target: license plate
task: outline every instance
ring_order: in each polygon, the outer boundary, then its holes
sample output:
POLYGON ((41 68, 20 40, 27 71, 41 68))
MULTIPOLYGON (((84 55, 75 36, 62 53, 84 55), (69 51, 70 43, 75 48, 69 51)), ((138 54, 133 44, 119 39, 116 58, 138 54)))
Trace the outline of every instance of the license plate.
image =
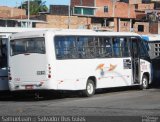
POLYGON ((33 85, 26 85, 25 88, 27 90, 32 90, 33 89, 33 85))

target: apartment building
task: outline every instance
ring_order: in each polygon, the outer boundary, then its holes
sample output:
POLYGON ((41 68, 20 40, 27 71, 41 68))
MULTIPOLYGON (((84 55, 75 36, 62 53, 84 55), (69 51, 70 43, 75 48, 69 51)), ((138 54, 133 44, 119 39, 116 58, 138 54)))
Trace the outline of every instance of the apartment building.
POLYGON ((72 15, 76 16, 80 16, 89 17, 91 18, 91 24, 90 22, 91 28, 91 29, 95 29, 113 31, 131 31, 132 27, 132 18, 133 20, 136 16, 135 17, 134 5, 123 2, 121 2, 118 0, 86 0, 71 0, 72 15))
POLYGON ((135 10, 135 6, 133 4, 129 4, 125 2, 121 2, 118 0, 71 0, 70 13, 70 17, 69 15, 69 11, 67 6, 59 5, 51 5, 50 8, 50 14, 43 15, 42 20, 46 21, 48 23, 42 23, 36 24, 36 27, 42 27, 61 28, 70 28, 74 29, 79 28, 102 30, 113 31, 129 31, 133 30, 133 27, 132 20, 136 18, 135 10))
MULTIPOLYGON (((30 18, 30 27, 45 28, 60 28, 83 29, 94 29, 104 31, 121 31, 119 32, 128 31, 133 31, 141 34, 154 33, 160 33, 159 27, 160 27, 159 23, 160 17, 160 1, 156 0, 71 0, 70 6, 64 5, 52 5, 51 4, 49 13, 41 13, 38 17, 32 16, 30 18)), ((4 7, 0 7, 0 26, 3 26, 8 27, 6 26, 13 27, 17 26, 20 27, 28 27, 28 22, 25 9, 23 10, 15 8, 4 7)))
POLYGON ((160 30, 159 28, 160 26, 159 22, 160 18, 160 2, 151 0, 142 0, 142 3, 140 4, 136 4, 135 7, 136 17, 134 25, 134 32, 136 32, 142 34, 150 34, 148 33, 155 34, 159 34, 160 30))
POLYGON ((141 34, 154 33, 159 33, 159 24, 157 19, 158 19, 157 15, 160 13, 158 8, 160 8, 159 2, 155 2, 148 0, 71 0, 70 13, 69 12, 69 6, 57 5, 51 5, 50 10, 50 14, 45 16, 43 20, 47 22, 48 23, 42 23, 36 24, 36 27, 41 27, 62 28, 70 28, 74 29, 81 28, 94 29, 104 31, 133 31, 141 34), (155 17, 155 13, 157 13, 156 15, 155 17))

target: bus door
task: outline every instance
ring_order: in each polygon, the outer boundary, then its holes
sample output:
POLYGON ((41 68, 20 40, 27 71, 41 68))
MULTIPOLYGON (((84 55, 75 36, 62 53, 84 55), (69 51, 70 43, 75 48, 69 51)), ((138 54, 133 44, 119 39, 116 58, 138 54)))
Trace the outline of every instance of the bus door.
POLYGON ((9 39, 5 38, 0 38, 0 90, 8 90, 9 89, 8 82, 8 76, 7 61, 7 40, 9 39))
POLYGON ((140 77, 140 72, 139 74, 140 69, 140 65, 138 64, 140 64, 139 53, 140 55, 139 44, 138 45, 139 41, 138 38, 132 37, 131 38, 131 46, 130 44, 131 48, 130 47, 131 51, 130 49, 131 54, 131 58, 132 62, 131 60, 132 66, 132 77, 133 75, 132 80, 133 78, 132 82, 133 84, 137 84, 141 81, 139 79, 140 77))
POLYGON ((1 38, 0 41, 0 68, 7 68, 7 38, 1 38))

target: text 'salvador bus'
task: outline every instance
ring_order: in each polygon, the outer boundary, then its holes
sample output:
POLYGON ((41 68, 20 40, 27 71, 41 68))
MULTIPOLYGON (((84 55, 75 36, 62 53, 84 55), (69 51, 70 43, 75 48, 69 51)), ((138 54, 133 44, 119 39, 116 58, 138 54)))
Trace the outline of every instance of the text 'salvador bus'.
POLYGON ((150 59, 145 46, 139 35, 134 33, 105 32, 98 32, 83 30, 57 30, 53 31, 39 31, 18 33, 11 36, 9 47, 9 86, 11 91, 22 90, 82 90, 85 96, 91 96, 95 93, 95 89, 114 87, 127 86, 138 85, 142 88, 148 88, 148 86, 151 82, 151 68, 150 59))

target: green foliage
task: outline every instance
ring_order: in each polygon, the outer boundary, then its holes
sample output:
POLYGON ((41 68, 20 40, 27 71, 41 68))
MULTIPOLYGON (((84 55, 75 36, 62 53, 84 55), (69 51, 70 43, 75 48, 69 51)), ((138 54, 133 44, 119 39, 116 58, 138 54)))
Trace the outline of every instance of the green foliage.
MULTIPOLYGON (((30 15, 36 15, 40 12, 47 12, 48 11, 48 7, 45 5, 46 1, 38 0, 30 0, 30 15)), ((21 8, 26 9, 26 13, 28 10, 28 1, 26 1, 22 3, 21 6, 18 7, 21 8)))

